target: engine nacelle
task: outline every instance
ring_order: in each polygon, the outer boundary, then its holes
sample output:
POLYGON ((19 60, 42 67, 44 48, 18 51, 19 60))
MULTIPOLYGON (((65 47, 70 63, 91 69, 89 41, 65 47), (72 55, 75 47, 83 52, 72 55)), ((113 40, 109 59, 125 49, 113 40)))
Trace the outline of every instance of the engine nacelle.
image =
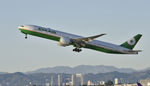
POLYGON ((64 46, 69 46, 71 42, 69 38, 65 37, 61 37, 59 43, 58 41, 58 45, 62 46, 66 47, 64 46))

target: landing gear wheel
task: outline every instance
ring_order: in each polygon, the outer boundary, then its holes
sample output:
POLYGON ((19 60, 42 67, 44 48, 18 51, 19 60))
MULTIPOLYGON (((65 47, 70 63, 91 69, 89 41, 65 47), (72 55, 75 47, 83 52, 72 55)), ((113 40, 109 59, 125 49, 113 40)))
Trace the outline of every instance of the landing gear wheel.
POLYGON ((27 39, 27 34, 25 34, 25 39, 27 39))
POLYGON ((72 50, 76 52, 80 52, 83 51, 79 48, 76 48, 72 50))
POLYGON ((78 52, 81 52, 83 50, 79 49, 78 48, 78 52))

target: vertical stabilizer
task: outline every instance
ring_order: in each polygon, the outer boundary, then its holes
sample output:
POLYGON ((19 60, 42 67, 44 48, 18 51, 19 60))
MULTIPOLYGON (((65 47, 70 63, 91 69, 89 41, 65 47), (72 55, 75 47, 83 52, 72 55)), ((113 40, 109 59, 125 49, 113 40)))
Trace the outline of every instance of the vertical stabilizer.
POLYGON ((121 46, 132 50, 135 46, 139 40, 142 36, 141 34, 137 34, 137 35, 130 39, 124 43, 119 46, 121 46))

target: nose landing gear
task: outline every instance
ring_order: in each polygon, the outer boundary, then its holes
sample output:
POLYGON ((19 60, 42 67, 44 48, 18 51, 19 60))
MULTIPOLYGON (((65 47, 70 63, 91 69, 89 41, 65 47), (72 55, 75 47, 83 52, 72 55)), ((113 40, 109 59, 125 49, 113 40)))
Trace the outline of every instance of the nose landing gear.
POLYGON ((25 39, 27 39, 27 34, 25 34, 25 39))
POLYGON ((81 52, 82 50, 79 48, 74 48, 73 51, 77 52, 81 52))

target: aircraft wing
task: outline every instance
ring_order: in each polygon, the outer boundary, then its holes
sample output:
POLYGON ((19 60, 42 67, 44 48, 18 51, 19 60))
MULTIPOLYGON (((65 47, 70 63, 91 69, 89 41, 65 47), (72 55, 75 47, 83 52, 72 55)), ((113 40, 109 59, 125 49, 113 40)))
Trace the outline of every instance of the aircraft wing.
POLYGON ((97 38, 101 36, 105 35, 107 34, 101 34, 97 35, 88 37, 79 38, 75 39, 71 39, 72 43, 77 47, 80 47, 85 46, 86 43, 92 41, 97 38))
POLYGON ((97 38, 101 36, 105 35, 107 34, 101 34, 97 35, 88 37, 79 38, 75 39, 71 39, 76 41, 80 42, 78 41, 84 42, 88 42, 92 41, 97 38))

